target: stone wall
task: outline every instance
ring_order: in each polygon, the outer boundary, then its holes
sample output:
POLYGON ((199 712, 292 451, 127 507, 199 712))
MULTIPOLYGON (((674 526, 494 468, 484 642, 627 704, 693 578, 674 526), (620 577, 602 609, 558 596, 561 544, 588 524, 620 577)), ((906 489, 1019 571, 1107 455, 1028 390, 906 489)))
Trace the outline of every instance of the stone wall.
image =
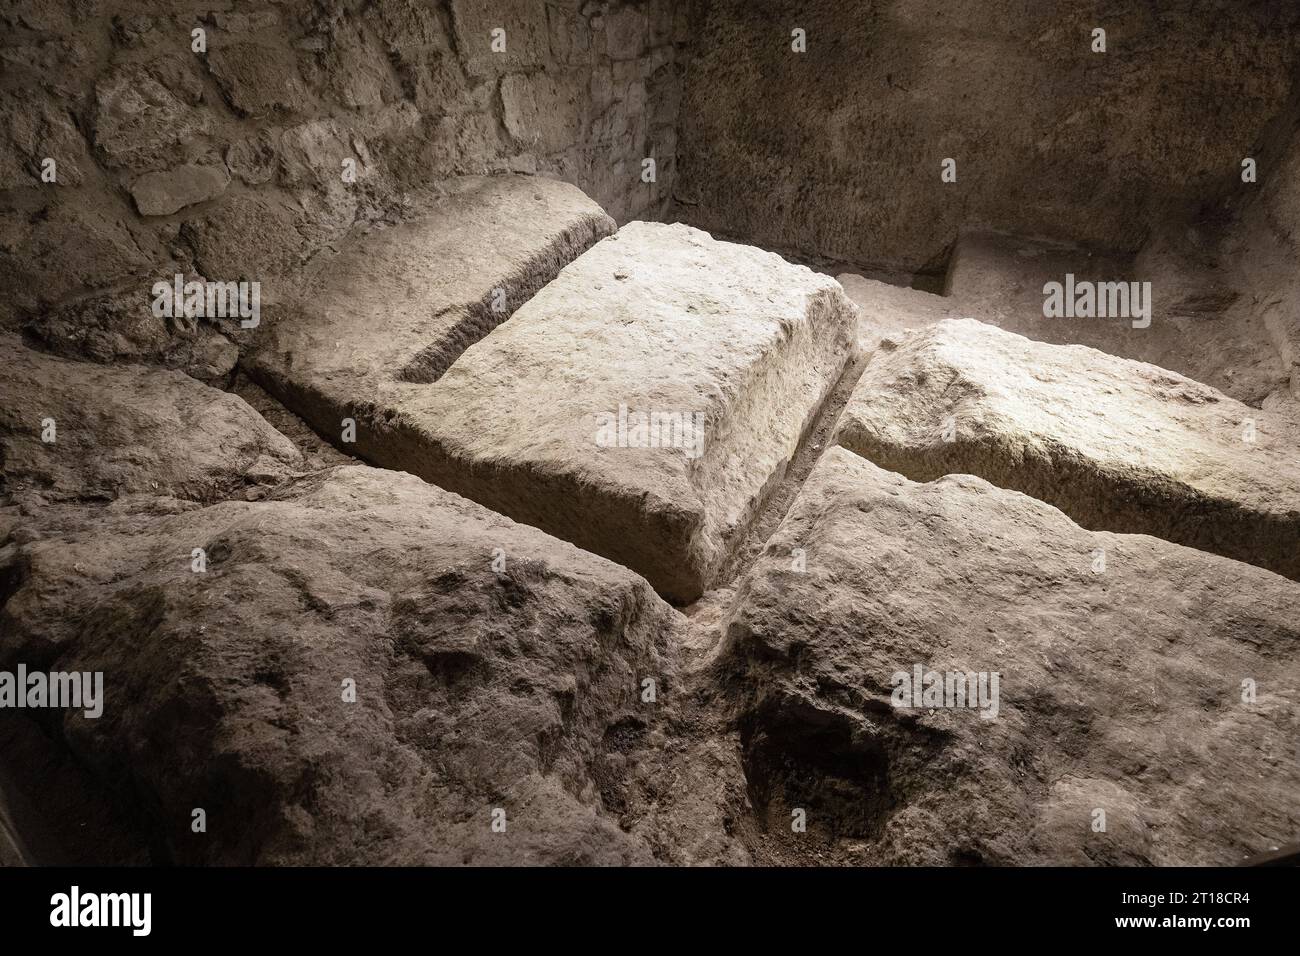
POLYGON ((1223 257, 1234 264, 1241 294, 1232 307, 1237 314, 1258 319, 1277 351, 1288 376, 1291 399, 1300 402, 1300 269, 1296 268, 1300 260, 1300 116, 1294 113, 1284 131, 1290 134, 1280 149, 1266 157, 1259 186, 1224 239, 1223 257))
POLYGON ((689 223, 773 248, 891 271, 937 271, 960 226, 979 226, 1133 253, 1152 225, 1186 206, 1210 206, 1240 187, 1240 162, 1259 145, 1268 123, 1286 106, 1300 43, 1300 6, 1259 0, 1182 0, 1154 5, 1115 0, 989 0, 977 3, 925 0, 719 0, 696 4, 682 113, 675 215, 689 223), (957 182, 941 182, 941 162, 956 159, 957 182), (1106 52, 1092 52, 1094 27, 1106 30, 1106 52), (806 53, 792 51, 794 28, 806 31, 806 53))
POLYGON ((402 217, 417 207, 419 191, 450 175, 515 171, 557 177, 577 184, 619 220, 657 213, 672 183, 680 83, 676 56, 685 34, 684 8, 675 0, 246 0, 14 0, 0 11, 0 280, 0 325, 23 328, 50 349, 102 361, 152 361, 218 379, 235 362, 235 348, 212 328, 155 319, 148 308, 151 283, 178 272, 223 281, 259 279, 268 299, 309 259, 336 246, 357 224, 402 217), (645 157, 656 159, 655 182, 642 181, 645 157), (496 29, 504 29, 504 49, 492 50, 496 29))

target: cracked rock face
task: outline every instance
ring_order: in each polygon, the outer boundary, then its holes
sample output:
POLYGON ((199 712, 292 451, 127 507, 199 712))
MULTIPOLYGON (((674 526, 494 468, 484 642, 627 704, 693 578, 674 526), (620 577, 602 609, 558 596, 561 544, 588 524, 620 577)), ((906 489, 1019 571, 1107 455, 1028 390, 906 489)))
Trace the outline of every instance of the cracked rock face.
POLYGON ((95 87, 94 143, 107 165, 141 171, 161 168, 168 158, 193 149, 211 131, 212 120, 206 113, 192 107, 140 67, 126 66, 115 70, 101 79, 95 87))
POLYGON ((884 467, 923 481, 948 473, 969 473, 1051 503, 1087 527, 1155 535, 1300 578, 1300 473, 1295 452, 1300 446, 1300 423, 1285 413, 1259 411, 1175 373, 1082 347, 1045 345, 973 320, 944 321, 877 354, 860 379, 841 419, 836 441, 884 467))
MULTIPOLYGON (((652 731, 656 709, 643 702, 642 681, 652 678, 665 696, 673 685, 672 651, 680 619, 637 575, 405 474, 347 465, 297 480, 266 501, 198 505, 167 499, 138 500, 111 511, 66 511, 37 538, 2 552, 10 596, 0 619, 0 666, 105 672, 104 715, 95 721, 69 711, 53 730, 91 771, 100 785, 132 798, 158 856, 181 863, 459 864, 645 864, 656 860, 650 841, 624 831, 601 800, 626 773, 618 727, 652 731), (192 571, 190 547, 206 549, 206 572, 192 571), (207 833, 190 831, 194 807, 206 810, 207 833), (492 829, 497 809, 504 810, 504 832, 492 829)), ((661 822, 659 837, 691 828, 661 822)))
POLYGON ((817 465, 794 508, 742 583, 727 629, 727 655, 745 699, 740 722, 750 788, 760 817, 793 858, 810 851, 790 834, 791 809, 804 808, 814 845, 842 861, 870 864, 1229 864, 1289 838, 1300 810, 1300 765, 1294 752, 1300 666, 1300 585, 1266 571, 1145 536, 1085 531, 1051 506, 963 474, 919 485, 840 448, 831 448, 817 465), (995 706, 895 706, 896 673, 910 674, 924 672, 999 675, 995 706), (1242 681, 1250 681, 1257 695, 1245 701, 1242 681))

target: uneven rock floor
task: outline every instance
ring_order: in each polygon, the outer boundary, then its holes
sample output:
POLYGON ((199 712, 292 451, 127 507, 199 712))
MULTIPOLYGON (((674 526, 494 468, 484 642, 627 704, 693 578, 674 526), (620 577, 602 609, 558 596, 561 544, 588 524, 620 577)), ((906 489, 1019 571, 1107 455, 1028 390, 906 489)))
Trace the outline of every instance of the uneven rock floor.
MULTIPOLYGON (((1300 427, 1267 354, 1211 372, 1164 331, 1092 329, 1086 344, 1026 316, 1025 269, 1074 256, 1005 237, 963 236, 944 297, 843 275, 840 283, 769 253, 678 225, 614 223, 575 188, 524 176, 452 182, 412 221, 354 239, 299 300, 279 304, 249 336, 228 392, 155 366, 77 363, 9 339, 1 342, 0 670, 103 672, 104 711, 10 711, 0 729, 0 862, 539 864, 1230 864, 1295 839, 1300 827, 1300 427)), ((1208 286, 1183 298, 1203 310, 1230 307, 1208 286)))

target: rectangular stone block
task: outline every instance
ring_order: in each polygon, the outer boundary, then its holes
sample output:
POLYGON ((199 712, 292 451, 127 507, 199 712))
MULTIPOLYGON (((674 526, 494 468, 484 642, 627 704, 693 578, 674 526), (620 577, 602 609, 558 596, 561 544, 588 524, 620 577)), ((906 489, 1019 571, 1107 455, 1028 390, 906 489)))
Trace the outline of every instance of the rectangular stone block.
POLYGON ((971 319, 945 321, 912 334, 897 349, 877 353, 858 383, 840 420, 836 441, 886 468, 923 482, 949 473, 970 473, 1049 502, 1088 528, 1149 534, 1267 568, 1290 578, 1300 578, 1300 424, 1283 412, 1258 410, 1179 374, 1084 347, 1042 344, 971 319))
POLYGON ((468 349, 435 384, 404 390, 396 415, 357 440, 370 460, 409 471, 640 572, 664 595, 683 603, 701 595, 783 472, 806 429, 855 352, 857 311, 834 280, 755 248, 722 242, 686 226, 633 222, 580 257, 490 335, 468 349))

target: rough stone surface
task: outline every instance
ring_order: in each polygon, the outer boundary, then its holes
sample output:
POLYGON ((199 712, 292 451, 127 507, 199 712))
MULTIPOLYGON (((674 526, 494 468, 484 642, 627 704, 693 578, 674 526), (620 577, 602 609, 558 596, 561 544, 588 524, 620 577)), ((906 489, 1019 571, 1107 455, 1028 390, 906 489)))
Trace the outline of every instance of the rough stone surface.
POLYGON ((898 347, 878 353, 860 379, 842 417, 835 440, 884 467, 923 481, 948 473, 971 473, 1055 505, 1086 527, 1151 534, 1264 567, 1300 579, 1300 422, 1285 414, 1259 411, 1173 372, 1077 346, 1047 346, 972 320, 955 320, 913 334, 898 347))
POLYGON ((225 282, 243 280, 275 283, 278 278, 297 273, 313 251, 299 227, 304 218, 302 212, 279 197, 245 193, 236 196, 185 221, 180 234, 192 248, 196 270, 212 280, 225 282))
POLYGON ((157 317, 152 311, 151 280, 140 278, 121 290, 74 300, 61 306, 42 310, 28 323, 27 330, 50 352, 107 364, 115 362, 156 364, 181 370, 202 381, 216 383, 230 375, 238 359, 238 348, 215 327, 197 319, 157 317))
POLYGON ((961 313, 1043 342, 1086 345, 1109 353, 1168 368, 1216 388, 1244 402, 1256 405, 1286 383, 1287 376, 1263 319, 1231 308, 1239 294, 1233 270, 1219 260, 1213 236, 1189 229, 1177 235, 1156 234, 1135 259, 1091 254, 1077 247, 974 231, 963 231, 955 246, 946 280, 946 293, 961 313), (1132 318, 1070 318, 1044 317, 1045 283, 1065 283, 1067 274, 1073 274, 1076 282, 1151 282, 1150 327, 1134 328, 1132 318))
POLYGON ((525 0, 500 0, 496 3, 486 4, 472 0, 451 0, 450 11, 456 30, 457 47, 462 52, 466 69, 474 76, 489 77, 508 71, 535 69, 547 63, 549 48, 548 10, 545 5, 525 0), (493 50, 494 39, 504 39, 504 49, 493 50), (493 32, 504 30, 504 37, 493 32))
POLYGON ((980 226, 1134 252, 1171 210, 1212 207, 1241 188, 1240 164, 1274 118, 1295 109, 1289 98, 1300 53, 1300 7, 1232 0, 1176 0, 1156 6, 1110 0, 1075 5, 1004 0, 957 4, 942 0, 885 0, 875 3, 805 0, 793 12, 753 0, 716 0, 694 5, 674 209, 684 222, 771 248, 826 256, 843 262, 916 272, 941 264, 960 226, 980 226), (1107 53, 1092 52, 1092 29, 1107 29, 1107 53), (806 31, 807 53, 791 51, 795 26, 806 31), (939 178, 945 157, 958 163, 955 183, 939 178))
POLYGON ((639 1, 626 16, 585 0, 473 0, 390 0, 324 5, 307 0, 242 0, 239 9, 123 9, 121 4, 34 0, 0 12, 6 39, 0 50, 6 94, 0 118, 0 284, 12 292, 0 300, 0 325, 12 329, 39 324, 45 310, 117 293, 131 276, 153 274, 166 263, 222 281, 264 280, 269 299, 288 290, 284 278, 340 246, 351 230, 422 215, 418 201, 447 177, 522 172, 574 182, 619 221, 661 209, 672 190, 681 71, 676 55, 686 36, 673 28, 681 0, 639 1), (198 23, 207 30, 207 53, 189 51, 189 31, 198 23), (48 184, 38 178, 45 157, 58 161, 58 179, 48 184), (490 52, 491 29, 508 30, 506 53, 490 52), (643 183, 641 159, 656 158, 656 181, 643 183), (342 159, 355 161, 356 180, 343 180, 342 159), (169 216, 191 213, 181 230, 169 216), (226 188, 223 162, 237 188, 226 188))
POLYGON ((836 277, 850 299, 858 306, 860 317, 859 337, 865 351, 876 348, 884 338, 894 338, 911 330, 925 328, 945 319, 962 317, 957 302, 950 298, 911 288, 904 287, 846 272, 836 277))
POLYGON ((204 136, 212 130, 212 119, 208 114, 185 103, 140 67, 128 66, 111 71, 95 87, 95 144, 106 164, 116 167, 124 166, 137 171, 162 168, 175 161, 178 152, 189 152, 202 145, 204 136))
POLYGON ((144 270, 158 248, 127 229, 114 208, 102 210, 66 203, 51 203, 33 211, 0 209, 0 283, 7 292, 0 307, 13 307, 32 314, 45 305, 56 304, 95 289, 115 286, 144 270))
MULTIPOLYGON (((655 677, 665 699, 674 685, 670 649, 681 618, 634 574, 407 475, 356 466, 331 469, 284 487, 273 499, 198 507, 156 498, 88 516, 78 511, 43 536, 0 551, 15 581, 0 621, 0 667, 18 660, 50 670, 103 670, 104 716, 91 721, 74 711, 62 716, 62 738, 105 789, 138 808, 158 862, 344 864, 647 864, 657 859, 651 835, 628 832, 605 800, 620 790, 640 736, 656 733, 656 708, 641 700, 641 679, 655 677), (198 837, 189 830, 193 806, 207 809, 208 832, 198 837), (207 573, 191 572, 189 548, 207 549, 207 573), (506 833, 492 830, 495 808, 505 809, 506 833), (343 700, 346 680, 355 680, 355 703, 343 700), (492 570, 497 548, 506 556, 503 570, 492 570)), ((687 818, 652 832, 693 836, 695 825, 687 818)))
POLYGON ((714 0, 219 0, 215 4, 14 0, 0 7, 0 667, 102 667, 110 681, 107 716, 0 708, 0 863, 1231 863, 1297 834, 1296 583, 1208 551, 1293 567, 1300 409, 1300 11, 1280 2, 951 0, 714 0), (941 665, 1003 666, 1003 716, 892 713, 886 687, 894 656, 941 665), (1153 323, 1043 320, 1042 284, 1065 274, 1154 283, 1153 323), (153 316, 151 286, 173 276, 261 282, 262 325, 153 316), (868 375, 840 435, 865 422, 897 468, 968 469, 1037 494, 1106 530, 1155 530, 1200 547, 1078 529, 1056 510, 964 475, 913 486, 832 444, 862 372, 868 375), (705 416, 703 458, 672 448, 601 447, 595 416, 632 410, 705 416), (830 281, 687 231, 638 225, 586 252, 619 221, 681 219, 838 276, 860 319, 830 281), (925 349, 967 315, 1049 343, 925 349), (457 491, 570 540, 565 544, 453 493, 457 491), (1161 367, 1113 365, 1071 342, 1161 367), (791 808, 809 811, 809 834, 791 834, 791 808), (192 807, 209 809, 208 834, 190 832, 192 807), (934 441, 955 402, 956 442, 934 441), (1108 53, 1087 49, 1095 25, 1108 29, 1108 53), (207 29, 208 52, 187 49, 193 26, 207 29), (790 51, 792 27, 807 30, 808 52, 790 51), (940 181, 942 158, 956 158, 958 181, 940 181), (490 831, 495 807, 508 811, 508 833, 490 831), (360 455, 417 475, 358 467, 360 455))
POLYGON ((144 216, 167 216, 187 206, 213 199, 223 193, 230 181, 230 176, 225 167, 217 167, 194 164, 184 164, 169 170, 144 174, 132 184, 131 191, 138 211, 144 216))
POLYGON ((606 39, 606 51, 613 60, 620 61, 635 59, 643 48, 648 25, 646 12, 631 5, 610 13, 604 20, 606 39))
POLYGON ((54 159, 55 184, 79 187, 83 184, 90 162, 84 141, 69 117, 52 98, 42 96, 31 90, 13 91, 0 106, 0 180, 8 189, 20 185, 41 185, 45 159, 54 159))
POLYGON ((237 140, 228 146, 224 155, 226 165, 231 174, 248 185, 260 185, 271 181, 276 172, 278 160, 277 130, 263 130, 253 135, 237 140))
POLYGON ((251 380, 242 371, 237 374, 229 390, 245 401, 273 427, 292 441, 303 454, 305 470, 314 471, 341 464, 358 464, 356 459, 339 451, 314 432, 307 423, 287 409, 272 396, 251 380))
POLYGON ((706 587, 785 468, 823 400, 855 353, 856 311, 835 281, 752 247, 723 243, 687 226, 632 222, 576 260, 492 334, 465 352, 432 387, 408 391, 393 420, 358 429, 358 448, 371 460, 409 471, 637 570, 671 600, 692 601, 706 587), (657 448, 628 430, 620 448, 617 422, 623 406, 628 414, 663 415, 703 427, 698 446, 681 431, 656 431, 657 448), (608 444, 599 444, 602 427, 608 427, 608 444))
POLYGON ((503 121, 508 132, 516 139, 531 149, 551 152, 580 137, 583 129, 582 103, 589 85, 579 73, 557 77, 529 77, 522 75, 506 76, 501 83, 503 121))
POLYGON ((1227 311, 1227 321, 1244 328, 1262 329, 1264 339, 1275 348, 1281 367, 1281 384, 1269 397, 1269 404, 1285 404, 1300 412, 1300 272, 1294 265, 1300 258, 1300 121, 1294 119, 1290 135, 1274 161, 1263 160, 1264 181, 1255 188, 1250 201, 1223 241, 1221 252, 1226 266, 1234 276, 1234 284, 1242 293, 1227 311))
POLYGON ((338 437, 344 417, 371 420, 391 415, 412 384, 432 382, 469 346, 506 318, 571 260, 615 228, 613 221, 574 187, 554 181, 521 177, 473 177, 448 183, 439 201, 426 203, 426 216, 365 235, 302 281, 302 299, 267 315, 249 366, 252 374, 323 434, 338 437))
MULTIPOLYGON (((1254 406, 1271 404, 1288 397, 1293 334, 1285 333, 1288 291, 1276 282, 1291 273, 1282 263, 1289 253, 1277 230, 1266 227, 1259 209, 1239 223, 1207 225, 1170 223, 1158 230, 1134 257, 1101 255, 1067 243, 1055 243, 980 230, 962 230, 954 246, 940 295, 845 272, 837 277, 863 313, 863 346, 873 348, 883 336, 932 325, 945 318, 972 317, 1039 341, 1061 344, 1077 344, 1177 371, 1254 406), (1133 328, 1133 318, 1050 318, 1043 315, 1045 283, 1064 283, 1068 273, 1085 282, 1150 282, 1152 307, 1149 328, 1133 328)), ((905 282, 908 277, 894 275, 893 282, 905 282)))
POLYGON ((782 861, 875 864, 1229 865, 1292 839, 1300 813, 1300 763, 1295 758, 1295 716, 1300 685, 1300 586, 1272 573, 1145 536, 1084 531, 1052 507, 963 474, 918 485, 839 448, 828 450, 762 558, 742 582, 726 636, 733 682, 744 688, 739 719, 751 794, 782 861), (978 708, 895 709, 893 674, 926 670, 999 673, 997 717, 985 720, 978 708), (789 827, 791 807, 806 809, 808 833, 795 838, 789 827), (806 571, 792 570, 792 550, 805 551, 806 571), (1091 573, 1097 549, 1108 555, 1104 573, 1091 573), (1253 680, 1257 698, 1244 704, 1242 681, 1253 680), (1093 832, 1096 809, 1106 811, 1106 832, 1093 832))
POLYGON ((226 45, 213 45, 206 57, 207 64, 233 108, 242 116, 261 117, 302 111, 307 107, 309 95, 298 68, 296 57, 277 47, 254 42, 239 42, 226 45))
POLYGON ((35 495, 48 499, 111 499, 130 494, 163 495, 196 500, 213 500, 285 479, 300 462, 300 454, 286 438, 274 430, 241 399, 200 383, 179 372, 136 366, 106 366, 70 361, 29 350, 12 338, 0 338, 0 452, 6 494, 35 495), (43 441, 46 419, 54 420, 54 442, 43 441))

